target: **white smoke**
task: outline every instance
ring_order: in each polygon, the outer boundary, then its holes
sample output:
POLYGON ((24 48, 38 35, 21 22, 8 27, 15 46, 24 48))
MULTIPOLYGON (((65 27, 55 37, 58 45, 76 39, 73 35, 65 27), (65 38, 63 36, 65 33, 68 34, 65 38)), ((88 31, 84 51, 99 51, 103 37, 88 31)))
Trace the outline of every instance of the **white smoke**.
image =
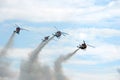
MULTIPOLYGON (((52 70, 49 66, 45 65, 43 65, 39 62, 41 61, 38 61, 38 56, 41 51, 45 46, 46 45, 55 37, 54 34, 51 38, 45 41, 42 41, 35 50, 32 51, 30 56, 29 56, 28 60, 22 60, 21 63, 20 70, 19 79, 17 80, 68 80, 66 76, 64 74, 62 68, 62 62, 66 61, 67 60, 75 54, 79 49, 78 49, 71 53, 65 56, 61 56, 55 61, 54 70, 52 70)), ((13 76, 13 73, 10 67, 10 63, 11 64, 8 59, 7 56, 7 52, 12 46, 13 41, 15 33, 13 33, 4 49, 1 51, 0 56, 0 80, 14 80, 10 77, 13 76)))
POLYGON ((11 76, 12 78, 12 73, 11 75, 12 71, 10 67, 11 63, 8 58, 7 55, 8 50, 12 47, 13 41, 14 41, 15 33, 13 33, 5 46, 0 53, 0 80, 8 80, 11 76))
POLYGON ((3 56, 7 54, 8 49, 12 47, 15 35, 14 31, 13 33, 9 39, 7 43, 0 53, 0 56, 3 56))
POLYGON ((59 57, 58 58, 55 62, 54 65, 55 74, 54 72, 55 77, 55 80, 68 80, 66 76, 64 74, 62 70, 62 62, 66 61, 67 60, 73 56, 79 49, 76 49, 75 51, 67 55, 63 56, 63 55, 59 57))
POLYGON ((43 49, 46 44, 48 44, 48 42, 49 42, 56 36, 52 36, 51 38, 45 41, 42 41, 39 45, 35 50, 31 52, 30 59, 28 60, 35 61, 33 60, 37 59, 39 52, 43 49))
POLYGON ((38 60, 38 55, 42 49, 43 49, 46 44, 48 44, 48 42, 49 42, 56 36, 52 36, 51 38, 45 41, 41 42, 39 46, 33 51, 32 51, 30 56, 29 57, 28 61, 22 61, 23 63, 21 65, 20 71, 20 75, 19 80, 41 80, 39 79, 44 80, 52 80, 50 68, 49 70, 49 67, 45 66, 47 67, 44 66, 44 68, 38 60))

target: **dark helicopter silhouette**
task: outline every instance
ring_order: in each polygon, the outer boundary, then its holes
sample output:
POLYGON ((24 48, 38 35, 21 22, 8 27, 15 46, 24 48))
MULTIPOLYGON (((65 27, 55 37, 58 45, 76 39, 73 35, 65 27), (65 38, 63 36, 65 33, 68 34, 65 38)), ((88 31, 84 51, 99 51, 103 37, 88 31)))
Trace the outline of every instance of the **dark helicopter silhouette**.
POLYGON ((29 31, 27 29, 21 28, 19 28, 21 27, 16 24, 15 25, 16 29, 14 32, 18 34, 20 33, 20 30, 24 30, 29 31))
POLYGON ((68 33, 63 32, 59 30, 55 27, 55 29, 58 31, 54 34, 52 34, 58 38, 62 37, 61 36, 61 35, 66 36, 64 35, 68 35, 68 33))
POLYGON ((50 36, 45 36, 47 37, 43 37, 45 38, 41 40, 44 42, 48 40, 50 36))
POLYGON ((83 39, 83 43, 78 46, 77 47, 77 48, 85 50, 87 47, 88 46, 93 47, 91 48, 96 48, 93 46, 88 44, 87 45, 83 39))

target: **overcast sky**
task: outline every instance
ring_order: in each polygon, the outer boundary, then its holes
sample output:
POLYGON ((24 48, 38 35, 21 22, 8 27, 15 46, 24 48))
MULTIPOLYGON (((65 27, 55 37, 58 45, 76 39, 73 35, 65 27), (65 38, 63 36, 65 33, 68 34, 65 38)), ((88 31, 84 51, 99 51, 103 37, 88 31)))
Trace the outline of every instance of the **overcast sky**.
POLYGON ((59 39, 55 38, 43 49, 39 57, 39 60, 44 64, 46 64, 52 67, 53 63, 57 58, 57 57, 61 55, 65 55, 72 52, 77 49, 76 45, 77 46, 82 43, 84 39, 88 45, 89 44, 95 46, 95 48, 89 47, 84 51, 80 50, 73 56, 67 61, 62 64, 63 71, 65 75, 65 76, 69 78, 69 80, 117 80, 118 78, 117 68, 119 68, 120 66, 120 22, 119 24, 120 18, 120 0, 0 0, 0 48, 2 49, 15 29, 14 24, 18 24, 19 25, 23 28, 30 30, 28 31, 21 31, 19 35, 16 34, 12 51, 8 53, 8 57, 9 56, 12 63, 11 68, 19 74, 19 69, 21 60, 23 59, 27 59, 30 52, 36 48, 45 36, 51 36, 58 30, 60 30, 69 34, 70 35, 63 36, 59 39), (56 26, 57 30, 53 27, 56 26))

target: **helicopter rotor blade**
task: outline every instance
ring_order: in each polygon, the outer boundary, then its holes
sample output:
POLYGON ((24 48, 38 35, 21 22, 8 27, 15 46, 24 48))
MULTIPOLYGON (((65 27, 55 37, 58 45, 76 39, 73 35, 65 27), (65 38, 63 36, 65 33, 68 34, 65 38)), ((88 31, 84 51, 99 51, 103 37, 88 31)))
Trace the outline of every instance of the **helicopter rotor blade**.
POLYGON ((58 32, 58 29, 55 25, 54 27, 58 32))
POLYGON ((96 48, 94 46, 87 44, 87 46, 94 48, 96 48))
POLYGON ((65 36, 67 35, 63 34, 61 35, 65 36))
POLYGON ((16 27, 21 27, 19 25, 15 24, 16 27))
POLYGON ((62 32, 61 32, 63 36, 70 35, 68 33, 62 32))
POLYGON ((29 31, 28 29, 21 28, 19 29, 29 31))
POLYGON ((18 25, 16 23, 14 27, 19 27, 21 29, 19 30, 23 30, 30 31, 28 29, 22 28, 18 25))
POLYGON ((13 27, 21 27, 16 24, 14 24, 13 27))
POLYGON ((62 32, 60 32, 64 35, 70 35, 68 33, 62 32))
POLYGON ((62 32, 62 34, 70 35, 68 33, 62 32))

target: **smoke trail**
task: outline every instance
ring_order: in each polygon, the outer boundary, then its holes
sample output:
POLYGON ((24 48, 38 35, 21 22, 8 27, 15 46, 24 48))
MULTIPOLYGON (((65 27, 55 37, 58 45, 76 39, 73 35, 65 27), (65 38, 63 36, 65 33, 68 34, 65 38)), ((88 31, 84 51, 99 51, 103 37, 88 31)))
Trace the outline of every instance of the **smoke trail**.
POLYGON ((40 51, 44 48, 44 46, 50 42, 55 36, 52 36, 51 38, 45 41, 41 42, 39 46, 32 52, 31 53, 30 59, 28 60, 32 61, 36 60, 40 51))
POLYGON ((8 41, 6 45, 2 50, 0 53, 0 77, 1 79, 0 80, 3 79, 4 80, 4 78, 8 78, 12 76, 11 72, 12 74, 12 72, 10 68, 10 62, 7 56, 7 51, 10 50, 8 49, 12 47, 13 42, 15 34, 16 33, 13 33, 8 41))
POLYGON ((61 64, 63 64, 61 63, 67 60, 73 56, 79 49, 76 49, 75 51, 65 56, 61 56, 55 61, 54 66, 55 73, 54 76, 55 74, 55 79, 58 80, 68 80, 63 73, 61 64))
POLYGON ((8 42, 5 46, 0 53, 0 57, 1 56, 7 55, 6 54, 9 48, 13 47, 12 46, 15 34, 14 31, 13 33, 8 41, 8 42))
POLYGON ((118 73, 120 73, 120 68, 117 69, 118 73))
POLYGON ((41 62, 37 62, 39 61, 37 60, 39 52, 43 49, 46 44, 48 44, 48 42, 49 42, 56 36, 52 36, 51 38, 43 42, 41 42, 39 46, 33 51, 32 50, 30 57, 29 55, 29 60, 27 61, 21 61, 24 63, 21 64, 20 75, 19 80, 41 80, 39 79, 44 80, 52 80, 51 77, 52 79, 49 67, 43 68, 45 67, 41 67, 43 66, 39 63, 41 62), (49 79, 45 77, 48 77, 49 75, 49 79))
POLYGON ((52 72, 49 67, 50 66, 45 66, 44 64, 44 66, 39 63, 41 62, 36 61, 30 65, 29 62, 26 61, 25 60, 21 66, 21 70, 19 80, 53 80, 52 77, 52 73, 51 75, 52 72))
POLYGON ((65 56, 60 56, 58 61, 63 62, 67 60, 73 56, 79 49, 76 49, 75 51, 65 56))
POLYGON ((10 68, 10 62, 7 57, 0 57, 0 78, 5 79, 3 78, 8 78, 12 77, 12 70, 10 68))

